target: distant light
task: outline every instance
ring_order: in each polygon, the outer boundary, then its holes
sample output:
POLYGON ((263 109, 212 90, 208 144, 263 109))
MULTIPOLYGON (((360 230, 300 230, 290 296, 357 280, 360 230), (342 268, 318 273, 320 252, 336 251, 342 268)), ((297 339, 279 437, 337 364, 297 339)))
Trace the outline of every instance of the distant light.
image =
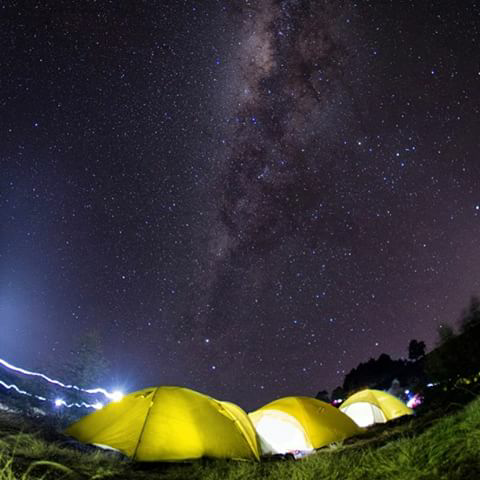
POLYGON ((103 408, 103 404, 99 402, 98 402, 93 405, 94 409, 99 410, 103 408))
POLYGON ((406 393, 408 395, 410 392, 407 388, 405 391, 405 395, 406 393))
POLYGON ((411 398, 407 403, 407 407, 413 409, 419 406, 423 402, 423 398, 418 394, 414 394, 411 398))
MULTIPOLYGON (((123 399, 124 395, 122 391, 117 390, 113 392, 109 396, 112 401, 117 402, 121 401, 123 399)), ((96 403, 99 404, 101 403, 96 403)))
POLYGON ((55 401, 55 405, 56 407, 60 407, 66 404, 64 400, 59 398, 58 397, 55 401))

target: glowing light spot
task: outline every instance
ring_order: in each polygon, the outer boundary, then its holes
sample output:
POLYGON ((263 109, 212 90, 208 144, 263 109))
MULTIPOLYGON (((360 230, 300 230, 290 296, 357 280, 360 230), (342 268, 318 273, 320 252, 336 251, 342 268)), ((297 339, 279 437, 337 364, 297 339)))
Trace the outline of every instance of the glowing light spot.
POLYGON ((112 393, 111 392, 110 399, 114 402, 118 402, 122 400, 124 396, 123 392, 117 390, 112 393))
POLYGON ((413 409, 417 407, 421 404, 422 404, 423 400, 422 396, 417 393, 418 394, 415 394, 408 400, 407 405, 409 408, 413 409))

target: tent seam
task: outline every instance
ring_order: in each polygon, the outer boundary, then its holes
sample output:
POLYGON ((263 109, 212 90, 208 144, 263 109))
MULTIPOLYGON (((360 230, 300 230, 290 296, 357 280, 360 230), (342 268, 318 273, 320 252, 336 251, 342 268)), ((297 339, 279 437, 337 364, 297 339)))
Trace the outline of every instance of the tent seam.
POLYGON ((139 446, 143 436, 147 421, 150 414, 151 409, 153 406, 155 398, 157 394, 159 388, 157 387, 156 386, 155 391, 155 392, 150 403, 147 413, 145 416, 145 419, 136 445, 135 450, 132 457, 135 460, 139 446))
MULTIPOLYGON (((256 449, 252 444, 248 434, 244 431, 243 427, 234 414, 230 413, 227 409, 224 408, 220 401, 215 400, 211 397, 211 401, 213 401, 221 411, 224 411, 228 415, 222 414, 223 415, 231 420, 246 442, 247 445, 253 453, 255 458, 259 460, 258 454, 256 449)), ((256 430, 255 433, 256 436, 256 430)))

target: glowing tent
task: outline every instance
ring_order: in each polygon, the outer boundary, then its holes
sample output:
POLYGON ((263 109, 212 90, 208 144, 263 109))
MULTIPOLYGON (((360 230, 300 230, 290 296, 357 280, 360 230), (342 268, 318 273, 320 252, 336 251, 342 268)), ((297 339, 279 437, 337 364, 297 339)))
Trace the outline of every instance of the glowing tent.
POLYGON ((178 387, 163 386, 144 389, 127 395, 118 402, 112 402, 100 410, 90 414, 70 426, 65 433, 83 442, 113 448, 138 461, 174 461, 205 457, 244 459, 259 459, 259 449, 254 428, 246 413, 240 407, 228 402, 222 402, 189 389, 178 387))
POLYGON ((386 392, 378 390, 373 390, 367 389, 358 392, 351 396, 340 405, 339 409, 352 419, 359 427, 365 427, 377 423, 384 423, 388 421, 405 415, 409 415, 413 414, 413 410, 407 407, 402 401, 386 392))
POLYGON ((310 397, 286 397, 272 402, 249 414, 257 432, 260 442, 262 454, 276 454, 297 451, 309 451, 342 440, 360 433, 361 429, 348 417, 334 407, 329 404, 310 397))

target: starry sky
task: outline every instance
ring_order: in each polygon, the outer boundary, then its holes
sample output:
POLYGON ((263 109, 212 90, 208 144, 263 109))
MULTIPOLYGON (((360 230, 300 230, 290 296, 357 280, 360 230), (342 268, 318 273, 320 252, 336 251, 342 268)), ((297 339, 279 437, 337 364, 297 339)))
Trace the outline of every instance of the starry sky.
POLYGON ((126 391, 158 384, 182 385, 253 408, 282 395, 310 394, 339 385, 350 368, 381 353, 406 357, 408 341, 415 337, 434 347, 438 325, 456 320, 472 294, 480 292, 480 4, 469 0, 454 2, 423 0, 369 1, 285 0, 85 2, 7 0, 0 6, 0 356, 28 368, 46 367, 48 374, 61 376, 61 365, 74 359, 77 339, 94 328, 99 332, 113 370, 104 387, 120 383, 126 391))

